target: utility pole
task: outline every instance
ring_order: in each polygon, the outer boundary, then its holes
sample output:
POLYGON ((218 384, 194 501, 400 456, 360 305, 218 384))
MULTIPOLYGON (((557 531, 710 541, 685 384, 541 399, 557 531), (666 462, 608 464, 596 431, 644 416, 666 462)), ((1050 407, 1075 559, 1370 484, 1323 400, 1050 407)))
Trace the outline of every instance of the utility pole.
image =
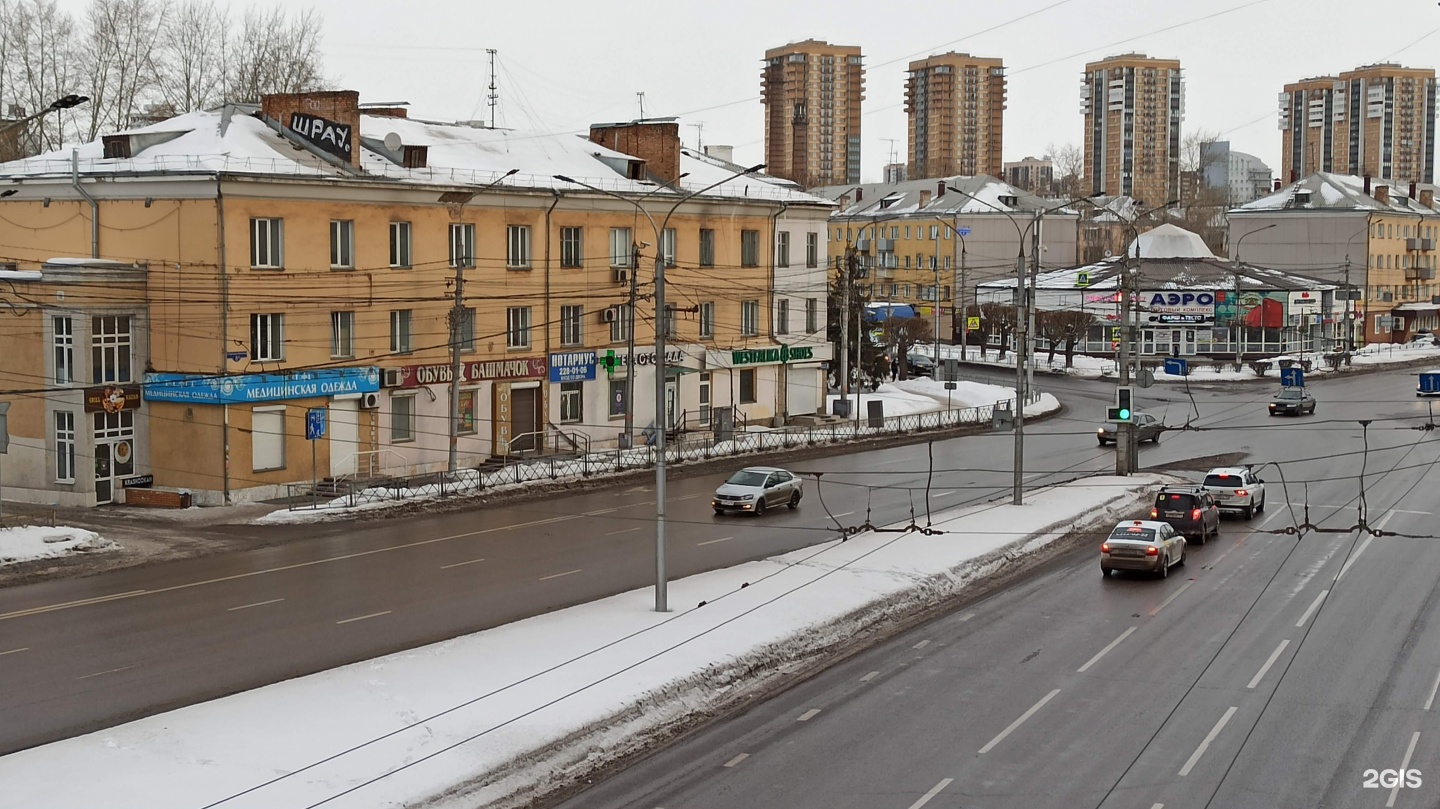
POLYGON ((840 334, 839 386, 842 397, 848 401, 850 390, 849 374, 848 339, 850 304, 852 279, 851 266, 854 255, 854 249, 847 240, 846 255, 835 257, 836 275, 837 283, 841 288, 842 304, 840 334))
POLYGON ((1025 363, 1028 297, 1022 235, 1018 240, 1016 267, 1017 282, 1015 303, 1016 307, 1015 343, 1016 369, 1016 392, 1013 415, 1015 436, 1014 445, 1012 505, 1023 505, 1023 484, 1024 402, 1027 395, 1025 388, 1025 363))
POLYGON ((449 317, 451 352, 451 378, 449 388, 450 403, 449 424, 449 441, 447 469, 452 476, 458 469, 458 435, 460 412, 459 403, 460 383, 462 372, 461 345, 463 332, 462 328, 468 318, 464 303, 464 265, 470 262, 466 256, 463 260, 457 262, 453 284, 454 288, 454 303, 449 317))
POLYGON ((644 105, 644 98, 645 94, 643 90, 636 93, 639 103, 639 120, 645 120, 644 105))
POLYGON ((1032 237, 1032 269, 1028 300, 1028 324, 1030 336, 1031 353, 1027 358, 1027 394, 1034 389, 1034 377, 1035 353, 1038 342, 1038 336, 1036 328, 1036 310, 1035 289, 1038 283, 1038 275, 1040 264, 1041 232, 1043 211, 1037 209, 1035 213, 1034 230, 1032 237))
POLYGON ((635 317, 637 290, 637 274, 640 263, 640 249, 638 244, 632 242, 631 262, 628 271, 629 280, 628 303, 625 323, 627 335, 627 352, 625 360, 625 394, 624 433, 621 440, 621 449, 630 449, 633 445, 634 381, 635 357, 635 317))
MULTIPOLYGON (((1120 315, 1121 329, 1118 364, 1120 380, 1119 385, 1125 387, 1131 384, 1129 359, 1131 354, 1129 350, 1131 335, 1130 320, 1131 300, 1130 295, 1131 275, 1128 252, 1121 264, 1122 269, 1120 283, 1120 315)), ((1130 457, 1131 439, 1133 432, 1131 422, 1126 421, 1119 423, 1119 433, 1116 445, 1116 461, 1115 471, 1117 476, 1127 476, 1130 471, 1130 457)), ((1137 236, 1136 243, 1137 258, 1139 249, 1137 236)))
POLYGON ((940 283, 940 226, 936 225, 934 229, 934 253, 932 259, 932 266, 935 282, 933 290, 933 314, 934 350, 933 354, 934 366, 933 374, 938 373, 941 358, 939 353, 940 341, 940 314, 942 305, 940 283))
POLYGON ((490 109, 490 129, 496 128, 496 109, 499 97, 497 90, 496 79, 495 58, 497 53, 497 49, 486 49, 489 56, 489 71, 490 79, 488 87, 487 103, 490 109))
POLYGON ((656 228, 655 263, 655 359, 653 365, 656 377, 655 388, 655 429, 654 438, 656 453, 656 563, 657 567, 656 612, 668 612, 666 564, 666 467, 665 448, 668 425, 666 402, 666 380, 665 343, 668 320, 665 303, 664 248, 664 226, 656 228))

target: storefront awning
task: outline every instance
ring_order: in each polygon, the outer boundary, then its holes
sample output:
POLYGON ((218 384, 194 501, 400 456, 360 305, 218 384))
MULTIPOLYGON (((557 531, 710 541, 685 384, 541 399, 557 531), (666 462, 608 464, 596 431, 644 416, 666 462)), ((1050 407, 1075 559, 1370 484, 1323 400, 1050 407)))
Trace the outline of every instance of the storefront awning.
POLYGON ((702 369, 679 366, 667 365, 665 369, 665 375, 668 377, 701 372, 702 369))

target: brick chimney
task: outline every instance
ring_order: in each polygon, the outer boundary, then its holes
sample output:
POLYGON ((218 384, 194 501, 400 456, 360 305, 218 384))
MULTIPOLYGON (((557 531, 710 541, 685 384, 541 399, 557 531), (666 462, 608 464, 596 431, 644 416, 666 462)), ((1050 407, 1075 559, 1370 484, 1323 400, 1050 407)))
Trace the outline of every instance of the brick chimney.
POLYGON ((645 160, 647 171, 663 183, 671 183, 679 179, 681 147, 678 122, 668 121, 634 121, 629 123, 595 124, 590 127, 590 141, 614 150, 645 160))
POLYGON ((1419 190, 1419 201, 1422 207, 1432 208, 1434 204, 1434 192, 1433 188, 1425 188, 1419 190))
POLYGON ((850 206, 850 196, 847 194, 842 194, 838 200, 838 207, 842 211, 850 206))
POLYGON ((363 114, 382 117, 401 118, 408 118, 408 111, 405 107, 367 107, 362 110, 363 114))
POLYGON ((931 201, 931 191, 927 189, 924 189, 919 192, 919 207, 923 209, 929 205, 931 201))
POLYGON ((857 187, 855 190, 856 197, 855 198, 857 203, 863 200, 863 187, 857 187))
POLYGON ((1282 186, 1282 182, 1278 177, 1274 181, 1273 191, 1277 191, 1281 190, 1282 186))
POLYGON ((262 96, 261 111, 264 116, 277 122, 284 129, 315 148, 352 165, 358 165, 360 151, 359 136, 359 91, 327 91, 290 94, 274 94, 262 96))
POLYGON ((1389 185, 1376 185, 1374 188, 1374 196, 1375 200, 1383 205, 1390 205, 1389 185))
POLYGON ((940 180, 937 184, 936 198, 942 197, 947 193, 947 185, 944 180, 940 180))

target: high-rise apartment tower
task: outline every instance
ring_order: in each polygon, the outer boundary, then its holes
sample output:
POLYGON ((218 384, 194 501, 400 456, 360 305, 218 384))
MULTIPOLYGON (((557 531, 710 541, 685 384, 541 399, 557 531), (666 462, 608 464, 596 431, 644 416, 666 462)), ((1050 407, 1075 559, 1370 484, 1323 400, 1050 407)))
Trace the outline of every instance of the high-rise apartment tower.
POLYGON ((765 107, 765 149, 767 172, 810 187, 860 182, 861 158, 861 109, 865 75, 859 46, 839 46, 812 39, 767 50, 762 75, 762 100, 765 107))

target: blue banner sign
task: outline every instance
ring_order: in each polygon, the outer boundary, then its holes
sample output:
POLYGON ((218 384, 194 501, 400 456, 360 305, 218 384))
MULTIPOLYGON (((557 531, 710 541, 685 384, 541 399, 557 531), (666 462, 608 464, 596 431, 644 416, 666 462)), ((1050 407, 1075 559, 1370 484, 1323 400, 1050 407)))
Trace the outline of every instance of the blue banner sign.
POLYGON ((340 368, 288 373, 229 375, 224 376, 159 373, 146 373, 142 388, 144 399, 150 401, 201 404, 235 404, 326 397, 375 392, 380 389, 380 369, 373 367, 340 368))
POLYGON ((596 380, 597 353, 593 351, 578 351, 574 352, 551 353, 549 357, 549 381, 553 383, 587 381, 596 380))

